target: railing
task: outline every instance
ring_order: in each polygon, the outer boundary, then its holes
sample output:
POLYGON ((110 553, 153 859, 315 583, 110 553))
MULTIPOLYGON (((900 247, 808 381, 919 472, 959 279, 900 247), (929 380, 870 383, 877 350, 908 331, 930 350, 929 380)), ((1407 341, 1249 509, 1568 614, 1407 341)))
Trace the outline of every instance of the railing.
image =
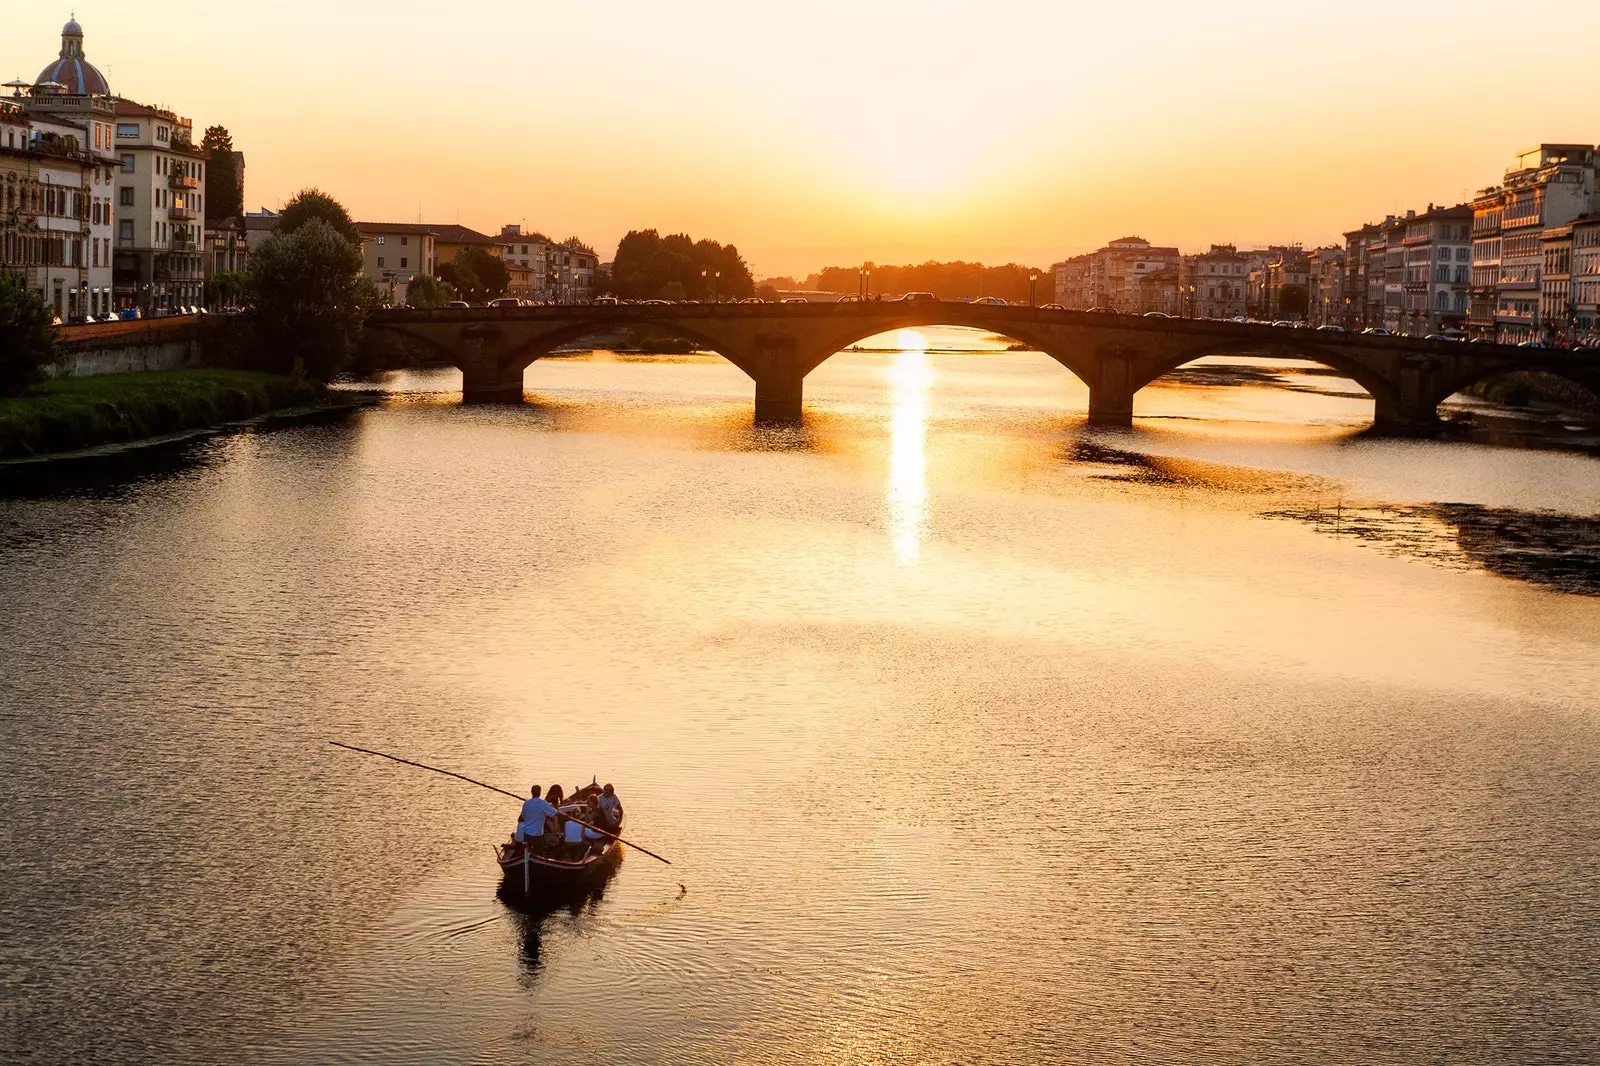
POLYGON ((175 189, 192 190, 198 188, 198 179, 190 175, 176 172, 169 176, 169 188, 175 189))
POLYGON ((180 206, 173 206, 169 208, 169 219, 176 221, 195 221, 198 217, 198 212, 192 208, 180 206))

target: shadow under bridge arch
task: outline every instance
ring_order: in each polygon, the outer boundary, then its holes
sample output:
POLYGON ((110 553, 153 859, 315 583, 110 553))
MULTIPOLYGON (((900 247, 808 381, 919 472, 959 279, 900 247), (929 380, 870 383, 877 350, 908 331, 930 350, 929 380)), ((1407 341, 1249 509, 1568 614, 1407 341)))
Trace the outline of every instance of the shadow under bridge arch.
POLYGON ((1127 415, 1115 424, 1126 424, 1131 420, 1134 398, 1139 391, 1158 380, 1203 359, 1222 356, 1295 360, 1319 364, 1354 382, 1371 397, 1374 405, 1373 422, 1380 427, 1400 419, 1401 397, 1394 383, 1380 371, 1356 354, 1342 351, 1332 345, 1322 345, 1285 338, 1217 341, 1136 355, 1129 360, 1127 389, 1124 395, 1116 397, 1119 416, 1124 409, 1127 415))

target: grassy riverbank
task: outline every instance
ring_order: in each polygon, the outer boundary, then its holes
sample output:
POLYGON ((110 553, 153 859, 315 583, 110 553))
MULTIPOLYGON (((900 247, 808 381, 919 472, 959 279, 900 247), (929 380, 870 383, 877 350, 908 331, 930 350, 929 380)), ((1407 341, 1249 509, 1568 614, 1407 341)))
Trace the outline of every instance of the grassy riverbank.
POLYGON ((0 460, 77 450, 206 428, 288 407, 315 403, 326 395, 322 386, 277 375, 235 370, 176 370, 158 372, 55 379, 37 386, 22 396, 0 398, 0 460))

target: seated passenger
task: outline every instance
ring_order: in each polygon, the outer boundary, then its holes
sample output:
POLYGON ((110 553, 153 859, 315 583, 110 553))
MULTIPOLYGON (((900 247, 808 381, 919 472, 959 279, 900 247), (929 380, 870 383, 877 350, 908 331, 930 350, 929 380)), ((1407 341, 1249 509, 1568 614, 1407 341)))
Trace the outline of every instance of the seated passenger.
POLYGON ((518 823, 513 835, 513 841, 520 843, 539 842, 546 834, 549 827, 556 819, 557 813, 555 807, 539 795, 539 786, 533 785, 531 791, 531 797, 523 803, 518 823))
MULTIPOLYGON (((580 817, 591 826, 607 828, 604 816, 599 805, 599 796, 591 793, 588 798, 586 806, 580 817)), ((597 844, 601 844, 608 839, 603 833, 594 828, 584 827, 583 835, 586 846, 586 851, 595 849, 597 844)))
MULTIPOLYGON (((584 837, 586 830, 579 822, 570 818, 564 818, 563 839, 568 858, 575 859, 580 858, 584 849, 584 837)), ((576 808, 566 808, 570 811, 576 814, 576 808)))
POLYGON ((601 824, 606 828, 613 830, 620 825, 623 815, 623 809, 612 785, 608 782, 603 788, 602 793, 598 800, 599 809, 604 820, 601 824))

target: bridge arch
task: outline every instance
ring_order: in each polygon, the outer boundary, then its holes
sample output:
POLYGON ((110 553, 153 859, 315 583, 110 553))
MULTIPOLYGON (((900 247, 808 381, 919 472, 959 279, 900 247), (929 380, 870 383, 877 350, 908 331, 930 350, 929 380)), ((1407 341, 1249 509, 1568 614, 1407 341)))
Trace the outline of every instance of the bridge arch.
POLYGON ((809 341, 799 361, 804 376, 835 355, 868 338, 896 330, 939 327, 966 328, 1012 339, 1049 356, 1087 384, 1093 384, 1095 368, 1093 354, 1077 346, 1062 344, 1048 327, 1019 316, 1007 316, 1003 319, 989 313, 992 309, 983 305, 952 304, 940 302, 897 307, 880 316, 859 315, 830 324, 809 341))
POLYGON ((1130 378, 1130 393, 1134 395, 1159 379, 1199 360, 1215 356, 1294 359, 1327 367, 1353 381, 1373 399, 1375 423, 1382 424, 1398 415, 1401 397, 1392 381, 1363 360, 1332 345, 1319 345, 1286 335, 1283 339, 1269 338, 1233 339, 1210 341, 1161 353, 1140 361, 1136 371, 1130 378))
POLYGON ((1513 373, 1532 372, 1552 375, 1579 387, 1600 403, 1600 362, 1586 368, 1577 364, 1572 356, 1561 353, 1552 353, 1553 358, 1514 362, 1509 360, 1502 365, 1493 368, 1475 367, 1453 375, 1442 377, 1434 392, 1435 407, 1450 397, 1482 383, 1513 373))

